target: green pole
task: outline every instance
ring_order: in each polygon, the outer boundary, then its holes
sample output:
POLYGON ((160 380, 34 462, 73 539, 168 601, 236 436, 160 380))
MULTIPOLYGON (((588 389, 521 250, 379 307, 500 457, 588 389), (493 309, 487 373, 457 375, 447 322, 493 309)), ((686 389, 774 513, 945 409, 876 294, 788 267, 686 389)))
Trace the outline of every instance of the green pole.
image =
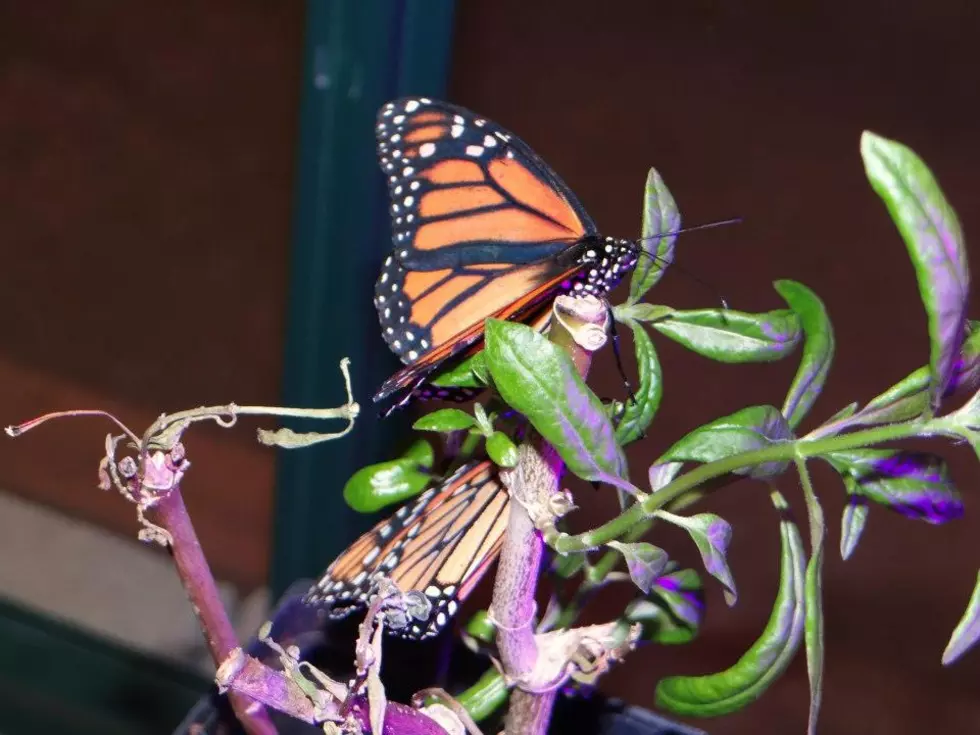
MULTIPOLYGON (((343 356, 350 356, 354 391, 363 411, 351 435, 310 449, 279 452, 270 582, 272 594, 278 597, 295 578, 315 576, 374 519, 350 511, 340 495, 344 483, 360 466, 393 456, 408 424, 402 415, 381 421, 370 398, 380 383, 399 366, 381 339, 373 301, 373 287, 381 262, 391 248, 386 191, 375 159, 374 120, 377 109, 387 100, 409 94, 443 96, 447 77, 453 14, 453 0, 309 0, 303 57, 301 105, 283 391, 285 406, 339 406, 345 398, 338 363, 343 356)), ((297 421, 296 430, 323 430, 297 421)))

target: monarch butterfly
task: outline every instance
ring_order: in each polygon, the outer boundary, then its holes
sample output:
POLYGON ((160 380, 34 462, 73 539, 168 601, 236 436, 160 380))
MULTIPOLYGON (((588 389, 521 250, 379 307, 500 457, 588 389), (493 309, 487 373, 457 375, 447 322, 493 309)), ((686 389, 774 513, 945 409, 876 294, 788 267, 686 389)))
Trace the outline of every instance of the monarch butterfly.
POLYGON ((432 604, 427 621, 417 621, 402 629, 389 629, 393 635, 413 640, 429 638, 441 631, 499 554, 507 521, 509 497, 498 479, 494 465, 487 461, 466 463, 441 484, 428 490, 358 539, 332 563, 306 597, 308 604, 329 604, 331 618, 341 618, 368 604, 375 593, 378 578, 383 575, 396 583, 402 592, 416 591, 425 595, 432 604))
MULTIPOLYGON (((551 300, 560 293, 605 295, 636 265, 639 249, 637 242, 601 236, 589 215, 561 179, 523 141, 491 121, 462 108, 421 96, 391 101, 379 111, 376 129, 379 163, 388 181, 395 250, 385 261, 375 289, 375 301, 385 341, 406 365, 383 384, 373 399, 377 403, 397 393, 404 394, 392 409, 433 392, 422 387, 426 377, 452 358, 478 350, 486 317, 525 321, 542 330, 547 323, 551 300)), ((437 397, 465 399, 475 391, 439 392, 437 397)))

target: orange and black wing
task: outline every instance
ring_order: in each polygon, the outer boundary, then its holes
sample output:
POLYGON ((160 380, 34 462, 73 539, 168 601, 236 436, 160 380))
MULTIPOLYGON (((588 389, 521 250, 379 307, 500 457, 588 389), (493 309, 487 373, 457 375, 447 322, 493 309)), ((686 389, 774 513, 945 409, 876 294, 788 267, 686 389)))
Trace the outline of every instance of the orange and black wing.
POLYGON ((521 319, 558 291, 582 266, 561 256, 575 244, 598 235, 594 223, 565 184, 526 144, 494 123, 464 109, 425 98, 411 98, 388 103, 379 113, 376 131, 381 168, 388 180, 395 251, 385 262, 376 286, 375 299, 385 341, 408 366, 381 387, 375 401, 413 384, 444 361, 471 346, 482 337, 484 320, 489 317, 521 319))
POLYGON ((402 592, 417 591, 425 595, 432 604, 430 619, 391 633, 410 639, 428 638, 438 633, 456 613, 458 605, 471 591, 498 555, 507 523, 508 494, 499 481, 494 464, 484 461, 464 465, 440 485, 430 489, 358 539, 332 563, 306 598, 309 603, 329 605, 332 618, 344 617, 357 608, 366 606, 376 592, 377 579, 382 575, 395 582, 402 592))

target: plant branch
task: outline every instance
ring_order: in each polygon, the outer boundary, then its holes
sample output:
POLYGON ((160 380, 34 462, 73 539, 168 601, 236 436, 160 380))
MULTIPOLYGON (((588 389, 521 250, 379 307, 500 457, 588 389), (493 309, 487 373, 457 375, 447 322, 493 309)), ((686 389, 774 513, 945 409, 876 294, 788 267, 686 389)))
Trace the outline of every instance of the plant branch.
MULTIPOLYGON (((501 552, 490 611, 497 628, 497 645, 507 678, 518 683, 511 697, 505 732, 509 735, 541 735, 547 731, 555 696, 554 690, 532 692, 521 689, 521 680, 529 676, 538 660, 539 652, 533 629, 536 584, 543 550, 543 541, 528 510, 529 504, 540 504, 557 492, 562 463, 557 453, 540 438, 534 447, 528 444, 521 445, 519 462, 513 470, 501 474, 511 496, 509 521, 501 552)), ((609 314, 606 305, 596 299, 559 297, 554 304, 554 317, 549 338, 569 353, 579 374, 584 378, 589 370, 592 351, 604 345, 609 314)))
MULTIPOLYGON (((190 465, 179 440, 193 422, 211 420, 226 428, 235 425, 238 415, 258 415, 346 420, 347 426, 339 432, 298 434, 287 429, 272 432, 260 430, 258 437, 263 444, 290 448, 301 447, 343 436, 351 430, 360 408, 353 398, 348 358, 340 362, 347 395, 347 402, 338 408, 304 409, 263 406, 239 406, 233 403, 222 406, 197 408, 160 416, 140 438, 112 414, 99 410, 71 410, 46 414, 5 430, 9 436, 16 437, 52 419, 86 416, 106 417, 123 430, 123 435, 106 437, 106 454, 99 467, 100 488, 106 489, 115 486, 123 496, 137 505, 138 518, 142 526, 140 540, 154 541, 168 548, 219 672, 227 673, 225 665, 236 671, 235 651, 240 659, 241 651, 181 495, 180 480, 190 465), (117 462, 115 456, 117 443, 127 437, 137 452, 138 461, 128 456, 117 462)), ((302 719, 305 711, 295 706, 296 691, 282 683, 280 674, 255 661, 242 685, 259 682, 266 686, 262 701, 302 719)), ((276 730, 263 707, 232 686, 229 695, 231 705, 243 728, 250 734, 273 735, 276 730)))
MULTIPOLYGON (((170 534, 171 541, 168 547, 177 571, 202 630, 213 660, 218 667, 238 646, 236 635, 220 598, 217 587, 182 498, 178 483, 153 506, 152 513, 160 527, 170 534)), ((263 707, 237 692, 229 692, 230 703, 244 729, 251 735, 276 733, 276 730, 263 707)))
POLYGON ((241 648, 236 648, 219 667, 214 678, 220 692, 228 691, 229 697, 233 702, 236 697, 263 703, 309 724, 314 724, 325 719, 324 705, 333 704, 334 715, 339 710, 339 703, 324 699, 318 712, 317 706, 307 692, 292 678, 286 673, 272 669, 257 659, 244 653, 241 648))
POLYGON ((615 518, 590 531, 575 535, 552 531, 545 536, 546 542, 560 554, 589 550, 621 537, 635 525, 704 483, 737 470, 770 462, 793 461, 797 458, 812 458, 832 452, 870 446, 887 442, 933 434, 957 434, 956 428, 943 418, 924 420, 916 420, 873 428, 842 435, 815 439, 803 438, 776 444, 765 448, 741 453, 698 466, 631 506, 615 518))
POLYGON ((498 632, 496 640, 501 661, 509 677, 519 680, 531 673, 537 658, 537 647, 534 635, 533 620, 536 612, 535 595, 536 583, 543 551, 543 541, 526 506, 536 498, 545 498, 557 492, 561 463, 557 453, 543 441, 540 448, 527 444, 520 445, 518 463, 513 470, 502 472, 501 476, 512 498, 508 522, 498 565, 490 613, 498 632))

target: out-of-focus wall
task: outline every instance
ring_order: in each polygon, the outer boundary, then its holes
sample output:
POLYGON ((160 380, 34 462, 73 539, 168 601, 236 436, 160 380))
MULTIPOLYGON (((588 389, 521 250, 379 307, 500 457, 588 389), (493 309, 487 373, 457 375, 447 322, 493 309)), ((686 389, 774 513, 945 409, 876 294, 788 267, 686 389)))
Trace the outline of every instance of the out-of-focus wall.
MULTIPOLYGON (((979 264, 980 104, 973 81, 980 70, 980 13, 971 2, 757 3, 690 2, 540 3, 472 0, 459 5, 452 98, 508 127, 538 151, 576 192, 606 234, 628 237, 639 234, 643 182, 649 165, 657 167, 676 198, 687 226, 739 215, 744 224, 678 238, 678 264, 714 286, 739 310, 760 311, 784 306, 769 284, 778 277, 799 279, 825 298, 838 338, 837 360, 811 421, 820 421, 853 400, 867 400, 927 360, 926 322, 904 245, 865 178, 857 144, 865 127, 910 145, 928 161, 960 215, 979 264)), ((822 733, 980 732, 980 653, 945 671, 939 658, 976 578, 980 521, 973 502, 980 470, 968 447, 946 451, 968 505, 967 518, 939 529, 875 508, 853 560, 841 563, 838 550, 842 489, 832 473, 817 465, 813 472, 830 524, 826 562, 827 664, 822 733)), ((702 638, 691 646, 640 651, 602 683, 604 689, 650 705, 657 678, 672 673, 709 673, 732 664, 763 628, 775 590, 778 546, 775 517, 763 487, 744 484, 723 491, 702 505, 734 523, 732 562, 741 597, 734 609, 726 609, 716 585, 708 582, 710 609, 702 638)), ((675 439, 703 422, 749 405, 780 402, 796 368, 796 359, 765 366, 725 366, 711 363, 655 336, 663 366, 665 398, 649 437, 628 453, 637 476, 675 439)), ((713 734, 804 732, 808 697, 803 656, 761 702, 738 715, 702 724, 713 734)), ((646 298, 684 308, 715 306, 714 294, 675 270, 646 298)), ((613 512, 615 501, 586 490, 577 496, 584 520, 613 512)), ((599 395, 618 396, 623 392, 610 356, 595 374, 599 395)), ((670 553, 697 565, 689 540, 671 532, 657 537, 670 553)), ((603 595, 593 612, 596 620, 612 612, 616 595, 603 595)), ((788 482, 781 485, 802 513, 798 489, 788 482)))
MULTIPOLYGON (((279 391, 304 4, 260 1, 135 3, 87 1, 56 3, 0 2, 0 331, 0 403, 4 424, 26 419, 36 412, 68 408, 109 408, 138 431, 161 413, 208 403, 276 403, 279 391)), ((253 586, 266 580, 274 454, 254 444, 254 424, 247 422, 234 431, 197 428, 186 439, 194 464, 184 492, 213 565, 223 577, 253 586)), ((132 508, 96 488, 96 469, 109 423, 81 419, 48 427, 0 447, 0 486, 133 536, 136 527, 132 508)))

